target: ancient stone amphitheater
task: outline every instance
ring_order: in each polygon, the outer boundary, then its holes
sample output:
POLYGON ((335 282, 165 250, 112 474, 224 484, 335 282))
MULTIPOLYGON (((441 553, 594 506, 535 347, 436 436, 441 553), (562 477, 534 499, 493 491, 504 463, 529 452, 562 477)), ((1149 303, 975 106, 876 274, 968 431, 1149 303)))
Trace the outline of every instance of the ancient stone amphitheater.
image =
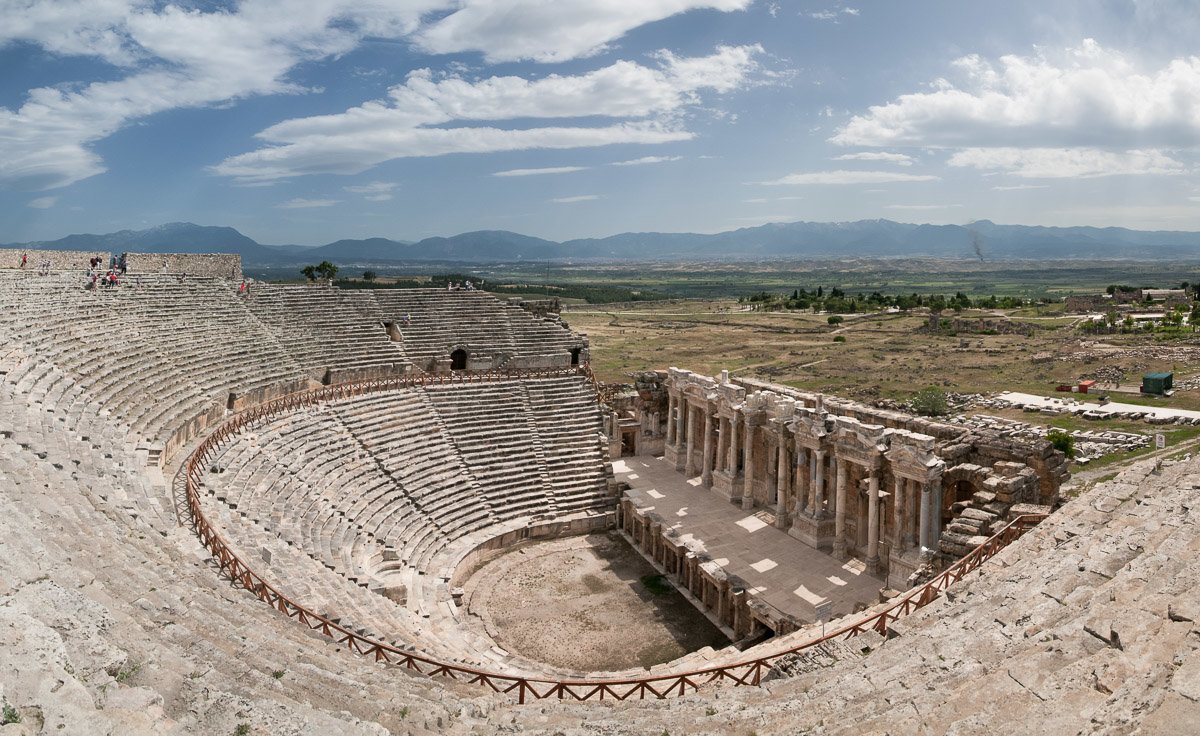
POLYGON ((241 294, 236 263, 162 259, 114 289, 82 289, 83 275, 64 254, 51 276, 0 268, 0 706, 13 733, 886 733, 1183 733, 1200 731, 1200 581, 1196 463, 1187 458, 1149 459, 1069 502, 1037 526, 968 513, 976 503, 993 509, 1006 488, 1047 502, 1047 456, 1034 452, 1025 471, 1007 449, 922 433, 901 418, 869 415, 852 405, 811 406, 810 396, 673 372, 659 413, 602 413, 587 365, 588 343, 550 313, 478 292, 333 290, 321 287, 258 285, 241 294), (826 624, 828 640, 804 616, 785 627, 734 585, 715 593, 718 606, 746 627, 775 626, 777 636, 747 650, 701 651, 649 671, 567 673, 507 652, 460 620, 458 578, 482 550, 620 525, 669 573, 682 574, 685 554, 629 496, 621 503, 608 458, 623 449, 665 452, 669 461, 739 505, 764 508, 801 543, 869 560, 893 586, 938 552, 924 547, 945 530, 930 497, 962 517, 948 520, 981 545, 909 593, 826 624), (732 444, 739 435, 770 456, 761 466, 732 444), (888 488, 898 500, 883 514, 888 488))

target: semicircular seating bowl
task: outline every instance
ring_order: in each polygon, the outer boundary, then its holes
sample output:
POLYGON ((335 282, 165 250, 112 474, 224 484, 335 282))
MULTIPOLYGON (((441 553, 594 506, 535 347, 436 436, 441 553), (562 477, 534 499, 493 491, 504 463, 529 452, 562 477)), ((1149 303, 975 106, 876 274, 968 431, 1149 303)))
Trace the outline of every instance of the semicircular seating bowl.
MULTIPOLYGON (((59 681, 72 702, 96 698, 85 730, 127 731, 133 709, 118 704, 153 687, 167 701, 154 722, 154 703, 136 706, 153 725, 146 732, 240 730, 243 713, 281 730, 347 730, 346 713, 406 730, 409 706, 427 716, 426 731, 456 717, 480 690, 452 678, 381 677, 379 662, 346 656, 345 641, 323 639, 228 584, 191 531, 179 526, 180 484, 158 473, 187 455, 186 445, 235 411, 342 376, 401 374, 427 360, 444 361, 446 346, 496 340, 501 354, 545 365, 564 365, 583 341, 551 320, 538 319, 511 305, 473 294, 346 293, 318 288, 259 286, 246 299, 226 280, 143 276, 141 286, 85 292, 77 275, 36 276, 0 269, 0 542, 6 563, 0 567, 1 620, 47 646, 22 659, 40 683, 59 681), (442 338, 423 338, 424 314, 454 310, 478 300, 458 331, 429 315, 427 328, 442 338), (411 311, 411 321, 398 336, 386 328, 411 311), (473 334, 476 317, 493 329, 473 334)), ((488 664, 495 671, 521 666, 442 614, 455 563, 473 542, 521 532, 530 522, 585 516, 605 505, 594 459, 600 421, 582 380, 558 378, 466 386, 427 386, 314 404, 270 418, 231 439, 202 475, 205 509, 255 566, 297 600, 403 650, 420 647, 444 661, 488 664), (506 431, 540 448, 514 465, 487 411, 526 410, 506 431)), ((692 673, 618 690, 586 683, 539 682, 536 698, 650 697, 693 690, 705 680, 692 673)), ((685 656, 665 668, 722 666, 702 676, 755 684, 769 662, 736 651, 685 656)), ((510 677, 504 700, 534 691, 510 677)), ((22 695, 20 681, 6 682, 6 698, 22 695)), ((854 623, 855 638, 869 633, 869 623, 854 623)), ((63 713, 47 708, 47 729, 63 713)), ((56 696, 39 693, 36 702, 53 705, 56 696)), ((0 665, 11 665, 15 648, 7 648, 0 665)), ((547 677, 551 668, 529 665, 547 677)))
POLYGON ((243 428, 206 465, 203 511, 245 560, 262 560, 268 577, 290 596, 362 635, 468 664, 511 665, 520 660, 497 656, 494 643, 463 626, 451 592, 456 570, 471 553, 506 537, 515 541, 537 529, 590 529, 604 526, 616 503, 609 485, 599 411, 591 384, 582 376, 407 387, 315 403, 243 428))
MULTIPOLYGON (((424 388, 309 409, 261 428, 262 452, 250 436, 227 448, 220 473, 209 476, 229 504, 213 505, 214 523, 225 523, 268 569, 287 573, 279 583, 326 613, 401 646, 419 645, 451 659, 477 662, 493 645, 460 630, 438 640, 439 626, 451 622, 449 584, 456 563, 473 548, 502 534, 520 535, 530 521, 559 524, 612 509, 599 415, 589 383, 576 378, 424 388), (407 593, 404 607, 377 592, 407 593), (343 584, 330 586, 321 573, 335 575, 343 584)), ((84 290, 76 275, 37 276, 0 270, 0 371, 7 385, 92 448, 125 448, 136 476, 138 463, 157 467, 182 457, 182 448, 234 411, 293 391, 317 387, 335 376, 391 376, 411 372, 410 349, 420 362, 444 358, 450 345, 467 345, 527 362, 567 365, 578 335, 483 292, 352 292, 305 286, 256 285, 247 298, 225 279, 147 275, 114 289, 84 290), (400 341, 384 327, 410 317, 400 341)), ((147 488, 141 480, 142 492, 127 494, 131 512, 165 532, 176 525, 168 490, 147 488)))

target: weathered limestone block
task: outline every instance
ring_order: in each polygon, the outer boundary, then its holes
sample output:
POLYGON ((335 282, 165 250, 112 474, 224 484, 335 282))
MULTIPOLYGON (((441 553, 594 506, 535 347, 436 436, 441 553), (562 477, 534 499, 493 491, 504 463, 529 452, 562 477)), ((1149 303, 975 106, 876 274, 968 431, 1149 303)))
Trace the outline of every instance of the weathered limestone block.
POLYGON ((1008 510, 1008 519, 1011 520, 1023 515, 1034 514, 1048 514, 1052 512, 1053 507, 1049 505, 1044 505, 1028 503, 1018 503, 1011 506, 1008 510))

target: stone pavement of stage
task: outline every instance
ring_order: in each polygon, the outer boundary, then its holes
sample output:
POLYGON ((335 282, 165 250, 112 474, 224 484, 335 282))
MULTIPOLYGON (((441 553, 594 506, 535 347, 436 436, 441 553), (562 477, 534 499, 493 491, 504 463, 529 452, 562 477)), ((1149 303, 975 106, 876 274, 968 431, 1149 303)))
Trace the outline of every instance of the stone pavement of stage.
POLYGON ((853 559, 842 562, 806 545, 763 520, 763 510, 747 512, 732 504, 717 493, 702 486, 699 477, 686 478, 661 457, 626 457, 612 462, 616 479, 630 484, 629 496, 641 507, 650 507, 665 520, 686 540, 700 541, 702 550, 727 572, 746 581, 749 593, 784 612, 810 622, 814 620, 814 606, 828 599, 832 602, 833 618, 853 612, 858 602, 868 606, 878 602, 879 590, 885 586, 885 581, 867 573, 861 561, 853 559))

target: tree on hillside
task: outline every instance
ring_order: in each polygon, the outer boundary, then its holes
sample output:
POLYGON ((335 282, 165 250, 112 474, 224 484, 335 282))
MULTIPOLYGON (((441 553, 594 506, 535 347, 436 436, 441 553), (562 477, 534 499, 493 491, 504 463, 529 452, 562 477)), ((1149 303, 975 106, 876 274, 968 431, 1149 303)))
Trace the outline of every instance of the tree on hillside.
POLYGON ((337 266, 326 260, 316 265, 309 265, 301 269, 301 273, 311 281, 315 281, 317 278, 330 280, 334 278, 339 270, 337 266))
POLYGON ((910 401, 911 408, 918 414, 924 416, 939 416, 948 413, 949 409, 948 401, 945 393, 940 387, 930 386, 916 393, 910 401))
POLYGON ((1076 454, 1074 446, 1074 438, 1069 434, 1061 430, 1053 429, 1047 433, 1047 438, 1056 449, 1064 453, 1067 458, 1074 458, 1076 454))
POLYGON ((377 276, 376 272, 372 270, 366 270, 363 274, 363 279, 366 281, 374 281, 377 276))

